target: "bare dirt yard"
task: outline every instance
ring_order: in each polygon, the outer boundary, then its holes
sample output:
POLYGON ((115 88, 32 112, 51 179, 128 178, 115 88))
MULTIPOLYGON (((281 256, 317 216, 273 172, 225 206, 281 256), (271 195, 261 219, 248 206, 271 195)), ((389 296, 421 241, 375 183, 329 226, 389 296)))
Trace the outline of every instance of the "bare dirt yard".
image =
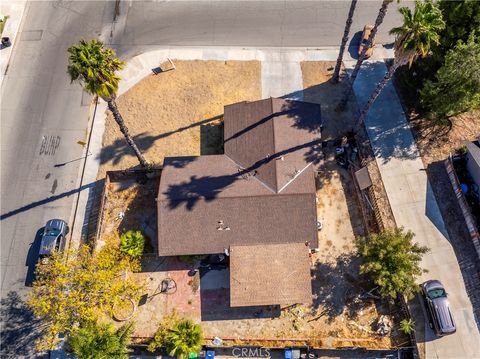
MULTIPOLYGON (((334 141, 345 135, 353 128, 355 119, 358 117, 359 110, 353 94, 344 111, 336 111, 335 108, 342 96, 347 84, 343 81, 335 85, 329 82, 336 62, 328 61, 310 61, 301 63, 304 89, 304 100, 321 104, 324 127, 322 134, 322 138, 326 141, 334 141)), ((373 185, 373 196, 375 197, 381 217, 382 226, 386 228, 395 227, 395 222, 381 178, 366 132, 363 127, 357 134, 357 139, 360 153, 364 161, 362 165, 366 166, 373 185)), ((330 172, 329 165, 322 169, 323 174, 328 176, 330 172)), ((345 76, 342 68, 341 80, 345 76)))
MULTIPOLYGON (((260 63, 256 61, 181 61, 173 60, 176 66, 175 70, 148 76, 116 100, 117 104, 131 134, 149 162, 161 165, 165 156, 182 156, 218 153, 222 151, 223 131, 221 124, 224 106, 241 101, 257 100, 261 98, 261 76, 260 63)), ((103 147, 100 157, 101 166, 97 178, 103 178, 107 170, 131 168, 138 164, 133 152, 128 147, 112 116, 108 113, 103 141, 103 147)))

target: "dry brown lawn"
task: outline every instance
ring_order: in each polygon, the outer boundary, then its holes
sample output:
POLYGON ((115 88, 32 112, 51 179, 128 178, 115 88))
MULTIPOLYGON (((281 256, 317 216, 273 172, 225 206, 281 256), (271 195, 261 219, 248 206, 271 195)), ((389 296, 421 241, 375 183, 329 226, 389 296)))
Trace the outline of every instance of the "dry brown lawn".
MULTIPOLYGON (((117 99, 119 109, 133 137, 149 162, 161 165, 165 156, 179 156, 217 153, 222 150, 222 129, 220 124, 225 105, 247 100, 256 100, 261 98, 261 74, 260 63, 256 61, 175 61, 176 70, 148 76, 117 99)), ((101 165, 98 177, 103 178, 106 170, 131 168, 137 165, 137 160, 132 151, 127 147, 124 139, 110 113, 108 113, 103 141, 103 149, 101 155, 101 165)))

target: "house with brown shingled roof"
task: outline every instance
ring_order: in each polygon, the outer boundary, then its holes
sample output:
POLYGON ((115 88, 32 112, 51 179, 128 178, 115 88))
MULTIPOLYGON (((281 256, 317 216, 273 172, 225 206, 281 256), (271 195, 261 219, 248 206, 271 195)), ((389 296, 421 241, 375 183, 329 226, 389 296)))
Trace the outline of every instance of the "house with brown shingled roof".
POLYGON ((318 157, 321 146, 321 112, 319 104, 273 98, 252 102, 243 102, 225 106, 224 117, 224 154, 190 157, 165 157, 157 201, 158 207, 158 250, 160 256, 195 255, 228 253, 230 257, 230 306, 285 305, 300 303, 311 304, 312 296, 309 253, 311 249, 318 247, 315 181, 313 164, 318 157))

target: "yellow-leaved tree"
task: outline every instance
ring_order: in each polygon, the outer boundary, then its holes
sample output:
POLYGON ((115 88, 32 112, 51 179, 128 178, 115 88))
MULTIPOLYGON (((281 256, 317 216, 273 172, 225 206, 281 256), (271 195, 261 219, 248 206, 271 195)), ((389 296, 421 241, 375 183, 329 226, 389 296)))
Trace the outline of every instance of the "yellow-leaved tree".
POLYGON ((55 253, 49 258, 47 263, 38 264, 36 270, 36 278, 33 284, 33 288, 28 297, 27 304, 36 316, 44 320, 46 325, 45 336, 36 342, 39 350, 50 349, 56 345, 60 332, 67 335, 74 334, 80 327, 97 322, 103 315, 110 314, 114 304, 127 297, 137 301, 141 287, 128 277, 128 272, 139 270, 139 261, 128 256, 122 255, 117 246, 108 245, 93 256, 88 246, 83 246, 79 249, 62 254, 55 253))

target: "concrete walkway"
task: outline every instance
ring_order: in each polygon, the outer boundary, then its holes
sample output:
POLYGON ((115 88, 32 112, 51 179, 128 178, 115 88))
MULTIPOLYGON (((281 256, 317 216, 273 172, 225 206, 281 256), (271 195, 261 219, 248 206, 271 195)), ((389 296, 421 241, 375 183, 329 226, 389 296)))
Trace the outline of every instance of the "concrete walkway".
POLYGON ((17 0, 15 1, 2 1, 0 7, 0 16, 8 16, 2 35, 2 37, 10 37, 11 46, 0 49, 0 86, 2 84, 14 47, 26 7, 26 0, 17 0))
MULTIPOLYGON (((457 327, 457 334, 437 339, 427 324, 424 338, 427 358, 480 358, 480 334, 474 318, 472 305, 467 295, 462 275, 453 249, 449 241, 447 232, 413 137, 393 85, 389 83, 372 107, 366 119, 366 126, 397 225, 412 230, 416 235, 414 240, 432 249, 425 257, 422 264, 429 272, 423 275, 419 280, 438 279, 446 286, 457 327)), ((364 64, 354 85, 354 89, 360 108, 364 105, 376 85, 383 77, 387 69, 383 62, 369 62, 364 64)), ((422 343, 421 332, 418 339, 422 343)))

